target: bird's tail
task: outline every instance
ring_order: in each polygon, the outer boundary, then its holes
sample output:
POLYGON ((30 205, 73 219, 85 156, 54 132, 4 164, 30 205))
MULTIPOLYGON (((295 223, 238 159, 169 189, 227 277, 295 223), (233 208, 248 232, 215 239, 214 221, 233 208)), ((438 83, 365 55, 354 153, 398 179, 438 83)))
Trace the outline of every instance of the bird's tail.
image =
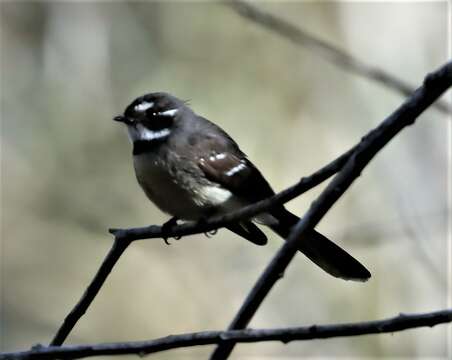
MULTIPOLYGON (((307 237, 301 241, 298 249, 313 262, 331 275, 345 280, 366 281, 371 277, 371 273, 357 260, 340 247, 318 232, 314 230, 307 237)), ((283 208, 282 210, 271 214, 278 219, 278 224, 269 226, 285 240, 288 236, 293 226, 299 221, 298 217, 287 210, 283 208)))

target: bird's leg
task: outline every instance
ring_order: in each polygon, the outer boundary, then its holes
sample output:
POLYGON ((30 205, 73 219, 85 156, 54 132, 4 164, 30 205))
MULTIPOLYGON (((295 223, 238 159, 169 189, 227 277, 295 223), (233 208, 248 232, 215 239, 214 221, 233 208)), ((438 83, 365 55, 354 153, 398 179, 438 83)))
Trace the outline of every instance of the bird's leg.
MULTIPOLYGON (((163 224, 162 227, 163 238, 164 242, 168 245, 170 245, 167 234, 171 232, 172 228, 177 225, 178 218, 176 217, 172 217, 172 218, 163 224)), ((181 238, 179 237, 175 237, 176 240, 178 240, 181 238)))
MULTIPOLYGON (((209 238, 217 233, 218 229, 212 229, 214 230, 204 232, 204 235, 208 238, 209 238)), ((201 217, 198 221, 197 223, 200 224, 204 224, 206 223, 208 218, 206 217, 201 217)))

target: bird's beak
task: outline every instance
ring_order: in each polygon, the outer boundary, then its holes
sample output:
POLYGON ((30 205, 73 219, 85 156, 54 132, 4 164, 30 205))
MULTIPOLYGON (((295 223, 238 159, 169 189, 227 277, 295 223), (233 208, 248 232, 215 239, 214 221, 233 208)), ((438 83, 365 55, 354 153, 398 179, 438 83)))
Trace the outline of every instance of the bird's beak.
POLYGON ((115 121, 119 122, 126 123, 126 117, 122 115, 117 115, 119 116, 116 116, 112 119, 115 121))

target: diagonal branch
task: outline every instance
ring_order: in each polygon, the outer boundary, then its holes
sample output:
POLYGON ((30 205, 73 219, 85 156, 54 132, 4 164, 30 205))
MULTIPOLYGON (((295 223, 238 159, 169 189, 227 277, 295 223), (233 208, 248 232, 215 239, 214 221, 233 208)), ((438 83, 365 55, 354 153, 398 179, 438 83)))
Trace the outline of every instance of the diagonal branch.
POLYGON ((124 240, 120 241, 115 239, 112 247, 102 263, 92 282, 89 285, 78 302, 70 313, 66 317, 50 344, 52 346, 58 346, 63 343, 77 322, 84 314, 98 293, 103 284, 120 257, 129 245, 131 242, 124 240))
POLYGON ((395 317, 381 320, 364 322, 323 325, 314 325, 310 326, 273 329, 255 329, 224 331, 207 331, 174 335, 147 341, 66 346, 62 347, 37 347, 29 351, 0 354, 0 360, 65 359, 75 359, 79 358, 106 355, 115 355, 136 354, 140 356, 178 348, 212 344, 227 343, 231 341, 247 343, 267 341, 279 341, 285 344, 291 341, 300 340, 323 339, 329 338, 354 336, 372 334, 391 333, 408 329, 423 327, 432 327, 439 324, 452 322, 452 309, 419 314, 401 314, 395 317))
MULTIPOLYGON (((286 242, 273 258, 256 283, 242 305, 239 311, 228 328, 228 330, 245 328, 251 320, 257 310, 276 282, 281 276, 295 255, 300 243, 303 239, 305 234, 313 229, 334 204, 360 175, 362 171, 377 153, 394 137, 405 127, 413 124, 418 116, 426 109, 452 85, 452 60, 426 77, 423 85, 416 90, 399 108, 388 117, 376 128, 363 137, 357 148, 342 169, 313 203, 303 218, 294 227, 286 242)), ((223 345, 219 345, 212 355, 210 360, 222 360, 228 358, 234 347, 234 343, 230 342, 223 345)))
MULTIPOLYGON (((223 3, 229 6, 236 12, 243 17, 254 22, 287 39, 298 45, 308 48, 328 61, 332 62, 339 67, 352 73, 372 80, 396 91, 405 96, 409 96, 415 89, 413 86, 381 69, 364 62, 354 57, 342 50, 318 38, 306 31, 274 15, 264 11, 249 3, 239 0, 226 0, 223 3)), ((437 102, 434 106, 443 113, 452 113, 452 109, 449 104, 442 102, 437 102)))

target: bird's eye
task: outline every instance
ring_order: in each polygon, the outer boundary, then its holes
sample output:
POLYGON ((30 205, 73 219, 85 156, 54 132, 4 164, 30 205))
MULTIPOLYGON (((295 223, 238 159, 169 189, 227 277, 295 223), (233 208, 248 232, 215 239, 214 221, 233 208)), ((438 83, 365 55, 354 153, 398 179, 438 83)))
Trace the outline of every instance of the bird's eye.
POLYGON ((145 114, 147 118, 151 119, 157 116, 159 114, 154 110, 151 109, 144 112, 144 114, 145 114))
POLYGON ((170 128, 172 125, 174 120, 172 117, 164 116, 161 115, 161 112, 149 110, 145 112, 146 116, 142 118, 141 119, 141 120, 145 125, 148 128, 155 131, 160 130, 166 128, 170 128))

